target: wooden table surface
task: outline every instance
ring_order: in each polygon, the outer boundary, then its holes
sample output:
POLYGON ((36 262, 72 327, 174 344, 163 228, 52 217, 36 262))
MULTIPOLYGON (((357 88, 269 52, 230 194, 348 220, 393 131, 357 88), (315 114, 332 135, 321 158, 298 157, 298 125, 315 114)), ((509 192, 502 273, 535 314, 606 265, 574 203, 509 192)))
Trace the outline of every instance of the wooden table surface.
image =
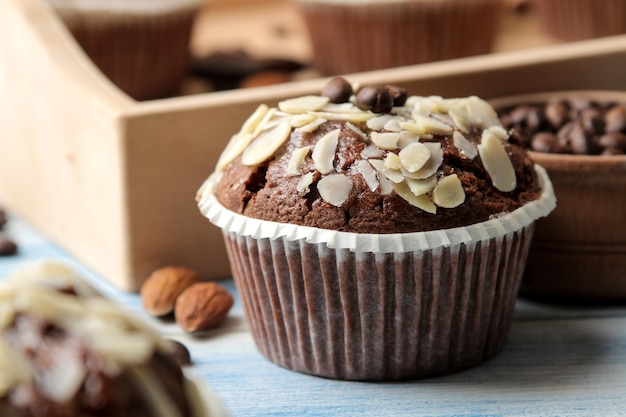
MULTIPOLYGON (((335 381, 301 374, 283 369, 269 362, 258 353, 246 325, 242 307, 238 298, 226 322, 220 328, 198 338, 189 337, 173 323, 159 321, 148 316, 141 308, 139 295, 117 290, 18 218, 10 217, 4 232, 19 244, 18 256, 0 258, 0 279, 26 263, 42 259, 53 259, 68 262, 104 293, 151 322, 166 336, 182 341, 191 351, 193 362, 190 371, 206 381, 217 394, 232 417, 259 416, 583 416, 626 416, 626 305, 598 306, 577 306, 553 305, 525 300, 518 301, 515 318, 509 340, 502 353, 494 359, 473 369, 453 375, 418 381, 395 383, 371 383, 335 381)), ((236 296, 236 290, 232 279, 221 282, 236 296)))

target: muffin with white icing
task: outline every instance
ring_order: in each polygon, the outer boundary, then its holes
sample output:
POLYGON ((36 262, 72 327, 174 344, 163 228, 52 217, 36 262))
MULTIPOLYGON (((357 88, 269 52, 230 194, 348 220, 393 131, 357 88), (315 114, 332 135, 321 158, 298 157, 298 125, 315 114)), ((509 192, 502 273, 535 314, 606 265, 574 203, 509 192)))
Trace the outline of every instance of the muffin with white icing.
POLYGON ((197 15, 206 0, 48 0, 85 52, 94 63, 116 86, 136 100, 147 100, 167 97, 177 93, 189 69, 191 62, 190 42, 193 28, 197 15))
POLYGON ((217 400, 208 403, 195 384, 186 377, 175 358, 175 346, 138 319, 99 294, 64 265, 44 263, 29 267, 0 284, 0 414, 4 417, 161 417, 207 417, 225 415, 217 400))
POLYGON ((339 379, 374 380, 418 378, 459 371, 491 358, 502 349, 510 326, 515 301, 535 220, 550 213, 556 203, 546 171, 533 164, 520 140, 504 131, 494 110, 480 98, 408 97, 403 89, 391 86, 368 86, 353 93, 352 86, 340 77, 330 81, 320 96, 308 96, 282 101, 276 109, 261 105, 225 148, 217 167, 198 193, 200 209, 212 222, 222 228, 233 271, 259 350, 272 361, 294 370, 339 379))

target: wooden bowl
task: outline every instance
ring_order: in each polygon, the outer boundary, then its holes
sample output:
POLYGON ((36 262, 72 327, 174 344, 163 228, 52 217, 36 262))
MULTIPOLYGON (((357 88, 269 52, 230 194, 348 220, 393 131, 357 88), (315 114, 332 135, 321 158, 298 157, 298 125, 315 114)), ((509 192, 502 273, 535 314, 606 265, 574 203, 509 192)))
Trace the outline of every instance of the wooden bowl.
MULTIPOLYGON (((557 207, 551 215, 537 222, 521 290, 522 295, 583 300, 626 300, 626 155, 609 156, 577 155, 531 152, 532 158, 547 170, 553 184, 557 198, 557 207)), ((523 95, 497 99, 490 101, 496 110, 517 104, 537 104, 554 97, 581 97, 599 101, 609 101, 626 102, 626 92, 608 91, 568 91, 523 95)))

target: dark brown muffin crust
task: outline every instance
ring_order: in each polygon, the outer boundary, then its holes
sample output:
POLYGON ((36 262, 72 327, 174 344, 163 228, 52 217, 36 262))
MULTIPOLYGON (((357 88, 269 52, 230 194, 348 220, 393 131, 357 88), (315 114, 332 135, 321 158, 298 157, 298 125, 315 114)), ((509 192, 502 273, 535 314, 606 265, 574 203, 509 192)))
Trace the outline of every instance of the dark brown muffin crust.
MULTIPOLYGON (((397 233, 433 230, 467 225, 487 220, 493 215, 514 210, 538 197, 539 186, 532 162, 520 140, 514 134, 505 146, 515 170, 518 186, 511 192, 503 192, 493 187, 489 176, 478 156, 473 160, 464 157, 448 136, 436 136, 431 140, 440 142, 444 151, 444 161, 440 169, 443 175, 457 174, 467 195, 464 204, 454 208, 438 208, 436 215, 417 209, 395 193, 384 195, 377 191, 371 191, 360 174, 354 168, 356 161, 362 159, 361 152, 369 144, 342 121, 329 121, 320 126, 316 131, 309 133, 293 131, 290 138, 275 154, 274 158, 255 166, 242 165, 240 156, 226 167, 216 189, 219 201, 228 209, 253 218, 349 232, 366 233, 397 233), (292 151, 297 148, 314 144, 327 133, 339 127, 341 131, 336 153, 335 170, 351 177, 354 186, 348 199, 338 208, 321 199, 315 185, 322 175, 315 168, 311 158, 306 158, 301 168, 302 172, 314 172, 314 179, 308 194, 303 195, 297 191, 298 177, 286 176, 286 168, 292 151)), ((480 143, 480 133, 474 130, 468 140, 480 143)))

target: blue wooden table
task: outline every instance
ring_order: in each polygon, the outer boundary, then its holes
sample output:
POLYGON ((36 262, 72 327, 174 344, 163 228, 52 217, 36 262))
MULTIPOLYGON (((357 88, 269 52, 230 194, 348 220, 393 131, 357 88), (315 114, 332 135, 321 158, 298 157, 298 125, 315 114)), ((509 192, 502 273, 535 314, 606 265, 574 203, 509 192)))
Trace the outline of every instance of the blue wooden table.
MULTIPOLYGON (((280 368, 264 359, 256 349, 246 325, 242 307, 238 298, 225 324, 198 339, 185 334, 176 324, 151 318, 141 308, 139 295, 120 291, 106 282, 57 246, 43 237, 18 218, 11 217, 4 231, 19 244, 18 256, 0 258, 0 279, 24 263, 44 259, 67 261, 105 294, 115 299, 159 328, 163 335, 183 342, 190 350, 194 364, 189 370, 210 384, 233 417, 258 416, 589 416, 626 416, 626 305, 583 307, 544 304, 523 300, 518 301, 515 319, 508 344, 498 357, 478 367, 458 374, 414 382, 382 383, 341 382, 300 374, 280 368)), ((236 290, 231 279, 221 282, 236 296, 236 290)))

